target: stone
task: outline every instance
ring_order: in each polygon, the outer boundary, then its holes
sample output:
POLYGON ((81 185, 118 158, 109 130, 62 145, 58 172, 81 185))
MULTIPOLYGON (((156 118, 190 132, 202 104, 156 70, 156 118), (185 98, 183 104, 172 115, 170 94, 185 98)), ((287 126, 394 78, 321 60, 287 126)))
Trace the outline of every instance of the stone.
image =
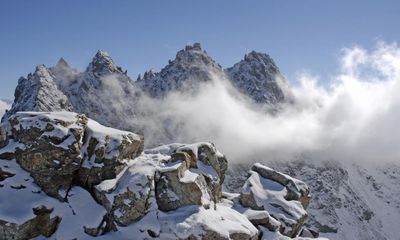
POLYGON ((250 169, 258 173, 263 177, 277 182, 285 186, 287 190, 287 194, 285 197, 286 200, 297 200, 301 202, 304 208, 308 208, 307 207, 311 198, 309 187, 303 182, 299 180, 293 178, 287 175, 267 167, 260 164, 254 164, 250 169))
POLYGON ((50 237, 57 229, 58 225, 61 221, 61 219, 58 215, 52 218, 50 216, 53 210, 54 209, 49 209, 44 206, 40 206, 33 209, 33 211, 36 216, 20 225, 1 220, 0 221, 0 225, 1 239, 30 239, 42 236, 45 237, 50 237))
POLYGON ((211 192, 207 185, 206 181, 203 175, 190 171, 188 167, 190 166, 188 161, 182 161, 178 162, 172 162, 173 165, 165 168, 157 172, 156 185, 155 191, 158 206, 160 210, 165 211, 175 210, 180 207, 188 205, 202 205, 207 208, 209 207, 211 196, 210 198, 211 192))
POLYGON ((298 235, 308 215, 304 208, 308 204, 309 198, 309 192, 308 187, 305 183, 284 174, 262 165, 262 164, 257 163, 252 166, 249 177, 245 183, 240 194, 240 203, 245 207, 255 210, 266 210, 272 218, 280 222, 279 230, 282 234, 290 237, 294 237, 298 235), (300 201, 305 198, 307 199, 307 204, 300 201))

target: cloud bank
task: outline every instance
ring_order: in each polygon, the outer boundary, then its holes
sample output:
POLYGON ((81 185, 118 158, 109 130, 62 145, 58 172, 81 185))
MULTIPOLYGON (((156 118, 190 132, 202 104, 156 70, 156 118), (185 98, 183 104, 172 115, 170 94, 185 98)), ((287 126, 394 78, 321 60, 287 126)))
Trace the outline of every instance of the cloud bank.
POLYGON ((270 114, 256 105, 252 105, 246 98, 232 88, 229 81, 220 76, 216 76, 213 82, 202 85, 197 94, 173 93, 163 100, 145 99, 139 104, 146 112, 138 123, 145 129, 146 140, 150 143, 159 143, 172 136, 175 141, 187 142, 194 141, 211 141, 234 162, 281 160, 291 160, 305 157, 317 160, 328 160, 368 162, 400 161, 400 129, 398 125, 400 117, 400 49, 396 44, 378 43, 374 49, 367 50, 357 46, 343 49, 340 61, 340 73, 328 80, 307 74, 300 74, 291 88, 296 102, 282 106, 279 114, 270 114))

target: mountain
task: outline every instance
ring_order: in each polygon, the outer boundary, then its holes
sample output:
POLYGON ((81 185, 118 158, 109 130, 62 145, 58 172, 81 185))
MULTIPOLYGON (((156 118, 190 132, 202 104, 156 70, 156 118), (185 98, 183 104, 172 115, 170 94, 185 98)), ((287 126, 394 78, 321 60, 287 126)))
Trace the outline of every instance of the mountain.
POLYGON ((133 82, 120 67, 116 65, 108 54, 104 51, 98 51, 84 72, 80 72, 70 67, 62 57, 54 67, 47 67, 43 65, 39 65, 33 74, 29 74, 27 78, 21 77, 15 91, 15 100, 9 112, 2 118, 5 119, 19 111, 58 111, 62 110, 73 111, 85 114, 108 126, 113 126, 125 129, 130 129, 134 128, 132 122, 122 121, 125 119, 134 118, 134 113, 132 105, 136 97, 133 82))
POLYGON ((186 46, 185 49, 179 51, 176 55, 175 59, 169 62, 167 66, 162 69, 159 73, 155 73, 151 70, 144 73, 143 77, 139 77, 137 80, 137 85, 145 92, 154 97, 162 97, 171 91, 177 91, 192 90, 196 89, 196 85, 202 82, 211 81, 214 76, 223 76, 223 70, 219 64, 218 64, 204 51, 199 43, 196 43, 191 46, 186 46))
POLYGON ((251 97, 256 103, 271 104, 275 104, 290 101, 290 92, 288 84, 286 80, 270 56, 266 54, 252 51, 245 55, 244 59, 234 65, 233 67, 226 69, 226 71, 230 78, 234 86, 246 95, 251 97))
MULTIPOLYGON (((161 126, 162 131, 155 134, 162 140, 158 142, 170 143, 174 141, 184 123, 174 121, 173 114, 166 117, 148 108, 155 105, 143 105, 143 100, 150 100, 160 105, 172 92, 190 94, 195 93, 201 84, 213 81, 221 76, 228 79, 232 86, 255 102, 257 106, 279 106, 279 103, 296 102, 284 77, 274 62, 268 55, 252 51, 244 56, 243 60, 224 70, 201 48, 200 44, 193 44, 178 52, 174 60, 172 60, 159 72, 148 71, 136 81, 132 81, 125 71, 118 67, 107 53, 103 51, 97 52, 89 66, 82 72, 72 68, 63 58, 53 67, 38 66, 35 72, 19 80, 15 93, 15 99, 11 109, 3 117, 2 122, 6 122, 12 115, 19 111, 55 111, 66 110, 84 114, 103 125, 144 134, 146 139, 151 139, 147 130, 153 125, 161 126), (149 118, 155 122, 148 122, 149 118)), ((256 159, 260 162, 305 182, 313 195, 308 208, 310 221, 305 225, 332 239, 397 239, 394 225, 400 222, 400 204, 398 198, 400 191, 398 187, 400 183, 400 165, 383 165, 379 167, 331 162, 294 161, 287 163, 267 162, 263 159, 256 159)), ((224 187, 233 192, 239 193, 247 180, 249 166, 231 165, 225 176, 224 187)), ((238 199, 233 197, 230 201, 234 202, 238 199)), ((192 129, 195 133, 198 129, 192 129)))

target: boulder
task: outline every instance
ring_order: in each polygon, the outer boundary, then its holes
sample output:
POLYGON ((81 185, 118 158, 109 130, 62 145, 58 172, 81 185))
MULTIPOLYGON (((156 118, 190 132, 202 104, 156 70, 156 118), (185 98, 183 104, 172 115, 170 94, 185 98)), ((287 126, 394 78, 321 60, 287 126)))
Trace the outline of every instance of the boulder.
POLYGON ((147 214, 154 198, 154 176, 156 169, 158 159, 152 159, 147 156, 141 155, 134 160, 129 162, 128 164, 116 178, 102 181, 102 182, 93 188, 95 197, 106 209, 109 217, 107 219, 111 221, 115 221, 119 226, 126 226, 137 221, 147 214))
POLYGON ((70 188, 75 172, 79 169, 82 162, 81 151, 83 135, 88 119, 83 115, 68 113, 54 113, 50 114, 46 113, 25 112, 15 114, 9 118, 7 123, 3 126, 7 131, 7 138, 24 146, 25 147, 16 149, 14 156, 20 166, 31 174, 37 184, 48 194, 61 200, 66 197, 65 192, 70 188))
POLYGON ((208 187, 204 176, 203 175, 190 170, 190 163, 188 158, 183 158, 185 159, 170 162, 164 167, 158 170, 156 180, 156 187, 155 191, 158 206, 160 210, 165 211, 175 210, 180 207, 188 205, 202 205, 207 208, 209 208, 212 193, 208 187))
POLYGON ((249 177, 245 183, 240 194, 240 203, 244 206, 256 210, 266 210, 270 216, 281 223, 279 230, 282 234, 291 237, 297 236, 308 216, 307 212, 305 210, 309 200, 309 191, 307 185, 299 180, 278 172, 261 164, 258 163, 253 165, 252 169, 249 173, 249 177), (306 202, 302 200, 307 199, 306 202))
POLYGON ((308 208, 307 207, 311 198, 310 190, 306 183, 270 168, 256 162, 250 169, 260 174, 264 178, 270 179, 279 183, 285 186, 287 190, 287 194, 285 197, 286 200, 297 200, 301 202, 304 208, 308 208))
POLYGON ((84 186, 89 189, 98 184, 103 180, 116 178, 116 177, 124 168, 127 164, 127 160, 133 159, 139 155, 143 151, 144 141, 143 137, 133 133, 106 127, 101 125, 93 120, 89 120, 87 126, 85 133, 85 143, 83 147, 84 161, 78 173, 78 180, 82 186, 84 186))
POLYGON ((167 211, 174 210, 180 207, 190 205, 201 205, 208 209, 211 202, 218 202, 221 197, 221 189, 227 167, 227 160, 222 154, 218 152, 213 144, 209 143, 196 143, 198 144, 184 145, 180 146, 174 149, 168 162, 163 166, 158 169, 156 176, 156 198, 160 210, 167 211))
POLYGON ((125 168, 127 159, 131 160, 140 154, 143 149, 143 137, 133 133, 105 127, 83 115, 67 112, 54 112, 50 113, 42 112, 20 112, 11 116, 2 126, 4 134, 9 145, 19 146, 15 148, 4 147, 0 153, 10 159, 15 158, 22 168, 30 173, 36 182, 48 195, 63 200, 67 200, 68 191, 74 183, 91 190, 92 186, 106 179, 113 179, 125 168))
POLYGON ((35 217, 19 225, 15 223, 0 220, 0 225, 1 239, 30 239, 35 238, 40 236, 49 237, 56 231, 61 219, 59 216, 51 217, 50 216, 53 210, 54 209, 49 209, 44 206, 40 206, 33 209, 35 217))

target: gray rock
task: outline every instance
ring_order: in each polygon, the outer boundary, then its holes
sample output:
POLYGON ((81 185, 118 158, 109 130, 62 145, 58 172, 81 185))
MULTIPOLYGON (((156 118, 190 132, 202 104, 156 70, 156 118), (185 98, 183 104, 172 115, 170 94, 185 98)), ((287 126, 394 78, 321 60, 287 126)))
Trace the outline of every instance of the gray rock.
POLYGON ((244 206, 256 210, 264 210, 268 211, 269 215, 281 223, 279 230, 282 234, 291 237, 297 236, 308 216, 304 206, 308 204, 309 198, 309 191, 307 185, 299 180, 290 177, 258 163, 255 163, 251 169, 249 178, 248 178, 243 187, 240 196, 240 203, 244 206), (301 203, 302 195, 307 196, 308 201, 301 203))
POLYGON ((0 220, 0 230, 1 234, 0 238, 5 240, 12 239, 22 240, 25 239, 30 239, 42 236, 43 237, 50 237, 57 229, 58 225, 61 221, 61 219, 58 215, 52 218, 50 216, 53 209, 49 209, 44 206, 39 206, 41 207, 34 208, 33 211, 36 216, 33 218, 20 225, 10 222, 0 220))

